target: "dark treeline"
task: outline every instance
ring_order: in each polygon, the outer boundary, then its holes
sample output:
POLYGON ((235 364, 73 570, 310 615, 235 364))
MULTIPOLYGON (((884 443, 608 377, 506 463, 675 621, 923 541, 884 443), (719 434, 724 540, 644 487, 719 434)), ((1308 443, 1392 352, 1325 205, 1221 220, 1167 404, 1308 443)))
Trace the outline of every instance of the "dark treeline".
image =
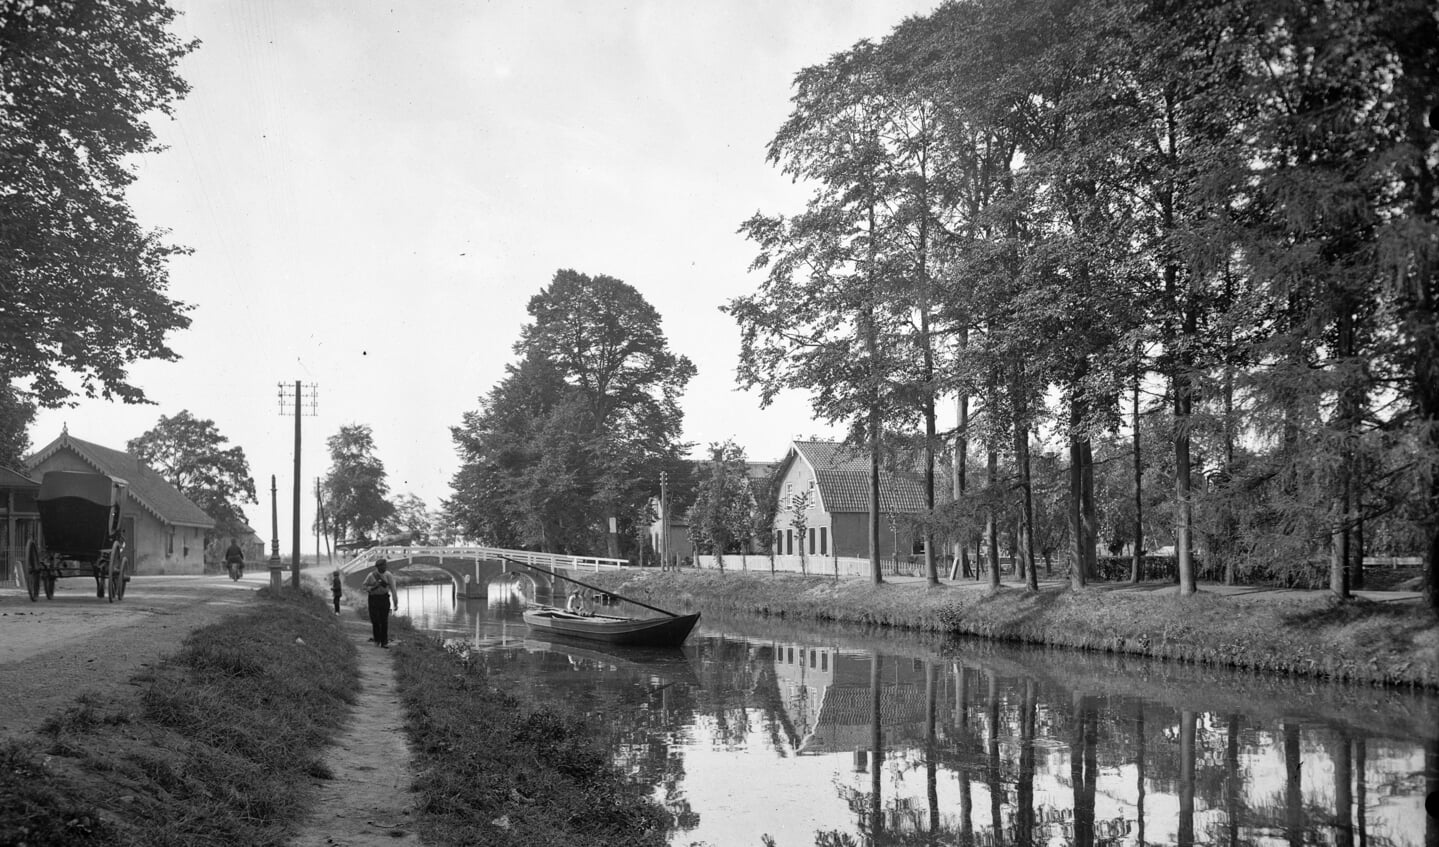
POLYGON ((1330 587, 1342 597, 1362 581, 1363 553, 1423 554, 1432 606, 1439 539, 1439 337, 1434 165, 1439 155, 1439 26, 1426 0, 1237 0, 981 0, 950 3, 796 74, 792 113, 769 146, 770 161, 814 189, 807 206, 794 215, 755 215, 741 229, 760 248, 754 266, 766 274, 755 292, 725 306, 743 330, 739 380, 768 399, 785 390, 808 390, 820 418, 849 426, 851 440, 871 451, 875 472, 888 460, 922 469, 932 510, 923 523, 928 575, 937 580, 939 537, 955 542, 956 570, 970 571, 973 550, 995 556, 1004 535, 1031 587, 1037 558, 1062 553, 1076 586, 1098 573, 1097 549, 1131 549, 1136 580, 1144 548, 1174 543, 1182 594, 1193 593, 1200 568, 1231 582, 1327 562, 1330 587), (953 403, 959 426, 940 431, 938 407, 953 403))

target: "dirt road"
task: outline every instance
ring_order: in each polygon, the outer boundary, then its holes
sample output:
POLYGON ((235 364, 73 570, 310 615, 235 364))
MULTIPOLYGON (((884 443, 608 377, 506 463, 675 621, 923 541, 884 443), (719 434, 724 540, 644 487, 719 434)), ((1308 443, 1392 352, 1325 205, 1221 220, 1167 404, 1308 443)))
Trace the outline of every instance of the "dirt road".
POLYGON ((31 602, 23 589, 8 585, 0 589, 0 737, 32 732, 47 716, 69 705, 84 691, 129 684, 132 678, 164 656, 174 652, 189 632, 241 609, 252 600, 253 591, 268 583, 268 573, 260 572, 234 582, 224 575, 188 576, 138 576, 131 580, 125 598, 113 604, 95 596, 93 579, 69 578, 58 580, 54 599, 31 602))

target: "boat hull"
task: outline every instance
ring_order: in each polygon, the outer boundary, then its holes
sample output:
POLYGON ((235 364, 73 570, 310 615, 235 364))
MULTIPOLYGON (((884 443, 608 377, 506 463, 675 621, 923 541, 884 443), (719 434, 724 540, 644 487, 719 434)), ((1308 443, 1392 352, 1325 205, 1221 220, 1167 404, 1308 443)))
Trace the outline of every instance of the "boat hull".
POLYGON ((525 611, 522 618, 532 631, 621 645, 648 646, 669 646, 682 644, 699 619, 699 613, 666 618, 635 619, 600 615, 580 615, 553 608, 544 607, 525 611))

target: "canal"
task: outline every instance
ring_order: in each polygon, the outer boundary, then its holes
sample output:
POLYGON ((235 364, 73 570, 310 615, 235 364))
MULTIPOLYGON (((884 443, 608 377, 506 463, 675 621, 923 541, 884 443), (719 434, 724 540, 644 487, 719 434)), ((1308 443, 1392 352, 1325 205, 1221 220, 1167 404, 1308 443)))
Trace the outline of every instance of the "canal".
POLYGON ((646 785, 677 820, 670 844, 724 847, 949 844, 1112 844, 1439 845, 1439 822, 1425 813, 1425 797, 1439 786, 1439 698, 1405 692, 1263 676, 1138 659, 902 633, 706 614, 682 650, 628 650, 584 643, 556 643, 531 636, 520 618, 520 599, 500 592, 486 601, 456 601, 448 584, 404 588, 400 608, 422 631, 468 643, 496 685, 526 691, 539 701, 566 701, 583 707, 619 768, 646 785))

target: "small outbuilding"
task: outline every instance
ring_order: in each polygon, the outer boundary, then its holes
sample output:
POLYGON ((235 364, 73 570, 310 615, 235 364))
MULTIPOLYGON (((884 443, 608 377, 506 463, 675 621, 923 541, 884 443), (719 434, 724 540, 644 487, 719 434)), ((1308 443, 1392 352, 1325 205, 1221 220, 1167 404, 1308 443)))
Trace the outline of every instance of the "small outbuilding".
POLYGON ((27 543, 38 535, 39 515, 35 500, 40 488, 39 481, 7 468, 0 467, 0 584, 15 584, 19 578, 27 543))

